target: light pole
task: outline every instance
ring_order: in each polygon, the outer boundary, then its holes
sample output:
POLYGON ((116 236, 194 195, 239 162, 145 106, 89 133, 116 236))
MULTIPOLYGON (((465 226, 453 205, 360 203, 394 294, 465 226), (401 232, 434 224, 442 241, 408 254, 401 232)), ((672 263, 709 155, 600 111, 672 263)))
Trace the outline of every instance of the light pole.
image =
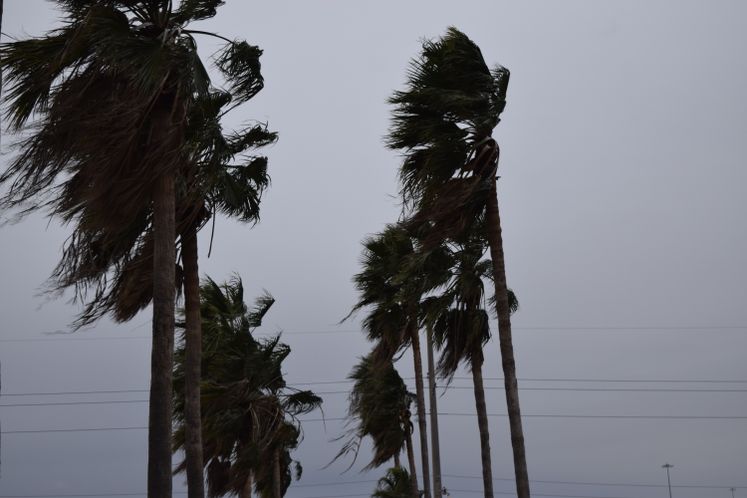
POLYGON ((732 493, 732 498, 735 498, 735 489, 737 488, 732 487, 731 489, 730 487, 731 495, 732 493))
POLYGON ((670 477, 670 470, 673 466, 672 464, 667 463, 662 466, 662 468, 666 469, 667 477, 668 484, 669 498, 672 498, 671 482, 670 477))

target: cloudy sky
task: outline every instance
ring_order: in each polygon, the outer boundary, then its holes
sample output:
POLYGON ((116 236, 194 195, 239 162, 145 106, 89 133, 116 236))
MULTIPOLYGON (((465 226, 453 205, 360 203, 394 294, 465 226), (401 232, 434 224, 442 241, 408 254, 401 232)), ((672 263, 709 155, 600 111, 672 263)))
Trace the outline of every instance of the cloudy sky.
MULTIPOLYGON (((258 97, 231 116, 232 124, 261 119, 280 133, 280 141, 267 151, 273 183, 263 202, 262 224, 252 229, 219 218, 212 257, 203 252, 201 271, 220 281, 238 271, 252 296, 267 288, 278 300, 260 333, 279 333, 294 349, 287 366, 288 381, 324 392, 326 417, 345 415, 344 380, 355 360, 368 349, 355 320, 338 325, 356 299, 350 279, 357 269, 361 240, 397 218, 396 154, 382 147, 390 116, 386 98, 403 84, 409 59, 417 54, 423 37, 437 37, 454 24, 480 45, 488 63, 501 63, 512 71, 507 108, 495 135, 502 147, 499 190, 509 281, 523 305, 515 318, 515 343, 530 475, 534 492, 546 496, 645 498, 666 496, 664 462, 671 462, 674 494, 681 498, 712 497, 747 496, 747 227, 742 216, 747 207, 747 98, 747 4, 739 1, 461 1, 355 2, 339 0, 256 2, 232 0, 203 27, 262 46, 266 87, 258 97)), ((0 496, 101 496, 145 491, 146 403, 49 405, 53 403, 146 400, 149 371, 149 312, 120 327, 106 322, 71 336, 58 335, 78 310, 64 299, 52 300, 39 294, 70 229, 40 216, 0 229, 0 332, 2 451, 0 496), (19 394, 132 389, 127 393, 15 396, 19 394), (52 432, 48 430, 93 428, 102 431, 52 432)), ((339 422, 305 424, 305 440, 296 455, 306 468, 302 480, 289 489, 289 498, 366 496, 384 470, 361 473, 367 454, 346 474, 343 462, 324 468, 338 450, 339 422)), ((454 497, 480 496, 479 439, 474 417, 451 415, 441 418, 443 482, 454 497)), ((512 496, 512 463, 502 391, 488 390, 496 492, 512 496)), ((6 0, 3 35, 39 35, 59 21, 51 3, 40 0, 6 0)), ((472 415, 475 406, 466 380, 459 379, 440 399, 443 412, 472 415)), ((487 349, 487 378, 499 377, 498 347, 492 342, 487 349)), ((407 356, 397 365, 404 376, 412 376, 407 356)), ((175 490, 183 490, 183 477, 175 478, 175 490)), ((205 39, 206 56, 217 46, 205 39)))

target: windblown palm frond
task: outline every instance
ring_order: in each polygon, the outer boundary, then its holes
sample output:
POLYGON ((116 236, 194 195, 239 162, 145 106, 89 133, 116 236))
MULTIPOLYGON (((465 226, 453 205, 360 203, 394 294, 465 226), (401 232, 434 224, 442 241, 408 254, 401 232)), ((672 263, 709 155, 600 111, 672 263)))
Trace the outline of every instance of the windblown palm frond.
MULTIPOLYGON (((182 185, 178 192, 182 226, 205 223, 216 211, 251 223, 259 220, 259 199, 269 183, 266 157, 254 155, 253 150, 276 141, 277 135, 260 123, 224 134, 219 120, 233 102, 244 102, 262 88, 258 49, 243 42, 229 42, 215 64, 226 70, 229 91, 215 90, 198 54, 195 33, 185 28, 190 22, 211 17, 222 1, 186 0, 173 12, 148 7, 144 1, 58 1, 66 26, 41 37, 0 44, 0 64, 5 76, 5 101, 9 127, 15 132, 32 132, 18 142, 18 155, 0 176, 0 185, 5 186, 0 209, 20 209, 20 215, 45 208, 75 228, 50 284, 54 291, 72 287, 85 306, 76 326, 88 324, 107 313, 124 321, 151 301, 148 286, 137 288, 118 281, 136 268, 146 271, 149 261, 136 259, 151 227, 150 202, 153 182, 165 171, 183 170, 182 185), (150 140, 155 130, 162 132, 166 123, 153 121, 160 114, 168 113, 171 139, 150 140)), ((145 281, 142 272, 135 280, 145 281)))
POLYGON ((363 439, 371 437, 374 448, 374 456, 365 469, 379 467, 403 451, 407 435, 412 432, 412 425, 410 421, 410 406, 414 399, 414 395, 409 393, 405 384, 391 362, 380 364, 372 353, 360 359, 348 377, 355 382, 349 395, 348 421, 349 429, 340 439, 344 442, 334 461, 348 454, 354 455, 350 467, 355 463, 363 439))
MULTIPOLYGON (((255 488, 259 493, 272 489, 271 454, 280 450, 284 490, 289 485, 294 463, 289 454, 301 443, 302 433, 299 417, 321 407, 322 399, 311 391, 291 389, 287 386, 282 373, 283 363, 290 353, 290 347, 280 342, 279 336, 263 339, 254 338, 253 333, 274 303, 274 298, 266 291, 250 309, 244 301, 244 288, 240 278, 236 276, 221 285, 208 277, 202 282, 200 296, 203 346, 201 400, 202 410, 203 452, 210 496, 222 496, 240 491, 251 474, 254 478, 255 488)), ((184 346, 180 345, 176 353, 174 380, 176 430, 174 435, 175 449, 183 448, 185 442, 184 397, 184 346)), ((183 461, 176 471, 184 471, 183 461)))
POLYGON ((420 201, 430 185, 445 183, 466 166, 473 151, 492 131, 499 121, 499 117, 505 106, 505 91, 509 72, 501 67, 491 71, 485 63, 479 47, 456 28, 449 28, 445 36, 438 40, 424 42, 420 57, 412 61, 405 90, 394 93, 389 102, 394 105, 393 120, 387 142, 390 148, 404 150, 406 154, 401 170, 402 192, 406 201, 420 201))

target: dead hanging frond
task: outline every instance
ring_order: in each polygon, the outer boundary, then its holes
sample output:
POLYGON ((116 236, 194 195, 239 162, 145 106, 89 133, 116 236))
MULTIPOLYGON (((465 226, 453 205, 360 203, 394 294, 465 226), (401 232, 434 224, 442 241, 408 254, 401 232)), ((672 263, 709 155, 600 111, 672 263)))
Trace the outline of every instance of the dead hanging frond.
POLYGON ((362 440, 369 437, 373 440, 374 454, 372 459, 363 470, 369 470, 385 463, 403 450, 410 425, 410 406, 414 396, 407 391, 406 385, 390 361, 382 364, 373 359, 373 354, 369 353, 356 364, 349 376, 354 383, 348 399, 349 403, 346 432, 334 440, 343 442, 342 447, 330 464, 348 455, 352 455, 352 461, 347 470, 352 467, 358 456, 362 440))

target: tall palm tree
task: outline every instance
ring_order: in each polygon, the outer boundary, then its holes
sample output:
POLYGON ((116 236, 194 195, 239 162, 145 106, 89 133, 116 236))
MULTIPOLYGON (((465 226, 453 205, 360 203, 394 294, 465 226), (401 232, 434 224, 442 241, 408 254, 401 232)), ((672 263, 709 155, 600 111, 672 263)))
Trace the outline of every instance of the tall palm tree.
MULTIPOLYGON (((153 228, 151 241, 142 241, 141 250, 152 253, 153 329, 148 478, 149 496, 169 496, 171 487, 170 455, 171 373, 173 338, 177 173, 184 162, 187 116, 194 99, 210 92, 210 81, 197 52, 196 33, 187 27, 188 23, 213 16, 220 0, 186 0, 176 7, 169 1, 153 0, 131 1, 58 0, 66 21, 64 26, 43 37, 3 44, 0 48, 0 68, 5 70, 10 85, 8 92, 10 127, 19 132, 33 115, 35 131, 20 143, 20 154, 0 177, 0 182, 11 187, 1 203, 4 208, 24 206, 30 211, 47 206, 64 220, 93 231, 108 229, 120 235, 114 227, 130 228, 148 218, 153 228), (144 216, 142 206, 152 206, 152 217, 144 216)), ((226 44, 216 63, 237 99, 236 104, 255 93, 259 51, 256 47, 226 39, 226 44)))
POLYGON ((489 70, 477 45, 455 28, 450 28, 440 40, 424 42, 422 54, 411 63, 406 90, 395 92, 389 103, 394 104, 393 121, 388 139, 389 147, 404 151, 405 156, 400 171, 403 198, 406 206, 415 210, 414 220, 430 227, 430 238, 423 243, 427 247, 440 245, 444 239, 458 238, 474 230, 478 219, 486 219, 485 235, 490 245, 499 329, 499 336, 518 497, 529 498, 529 485, 512 342, 510 315, 496 188, 498 147, 491 135, 505 106, 509 72, 501 66, 489 70))
POLYGON ((418 270, 403 271, 415 254, 419 242, 404 224, 388 225, 383 232, 364 241, 364 250, 362 260, 363 270, 354 277, 354 282, 359 292, 359 300, 352 311, 368 308, 368 313, 362 322, 369 339, 377 343, 375 350, 379 359, 390 361, 398 351, 412 346, 417 402, 417 415, 419 430, 425 498, 430 498, 431 494, 427 427, 425 415, 425 399, 419 329, 419 304, 425 288, 435 285, 424 280, 431 277, 428 266, 437 265, 442 254, 437 250, 431 251, 427 257, 418 258, 418 270))
POLYGON ((355 463, 363 438, 370 437, 373 443, 374 454, 366 469, 378 467, 393 459, 395 463, 395 467, 399 468, 399 456, 404 449, 407 454, 411 479, 409 488, 411 497, 415 498, 419 496, 415 458, 412 449, 412 428, 410 406, 414 397, 407 389, 405 383, 390 360, 376 360, 374 351, 361 358, 347 378, 354 381, 349 397, 348 419, 351 426, 347 433, 339 439, 347 439, 335 459, 351 453, 354 457, 351 466, 355 463))
MULTIPOLYGON (((203 381, 201 387, 204 467, 207 471, 208 495, 215 497, 233 493, 250 497, 252 485, 259 493, 272 493, 279 488, 283 494, 290 481, 290 452, 300 443, 301 433, 298 417, 319 407, 321 399, 309 391, 300 391, 287 387, 282 375, 282 364, 291 349, 280 342, 278 337, 265 340, 254 339, 252 333, 275 301, 268 294, 259 299, 252 310, 243 302, 243 286, 238 276, 222 286, 207 278, 201 287, 202 350, 203 381)), ((185 399, 177 395, 175 399, 175 450, 185 447, 185 399)), ((185 352, 182 345, 177 351, 174 379, 176 393, 181 393, 185 378, 185 352)), ((185 471, 186 462, 181 462, 176 471, 185 471)))
MULTIPOLYGON (((490 337, 489 317, 485 307, 484 281, 492 278, 492 262, 488 259, 482 259, 487 248, 479 236, 464 244, 456 245, 453 254, 454 261, 451 268, 452 278, 441 294, 430 297, 423 304, 425 319, 433 330, 436 342, 441 350, 439 365, 439 371, 442 376, 450 380, 463 362, 467 364, 472 372, 475 401, 481 447, 481 458, 483 473, 484 497, 493 498, 492 468, 489 438, 489 428, 482 369, 484 361, 483 349, 490 337)), ((509 291, 513 312, 518 308, 518 304, 512 291, 509 291)))
MULTIPOLYGON (((197 258, 197 232, 209 218, 219 213, 253 224, 259 220, 259 200, 269 182, 266 157, 254 155, 252 150, 276 141, 276 134, 268 131, 263 124, 254 125, 225 135, 220 120, 231 100, 231 93, 224 91, 211 91, 206 98, 196 100, 188 117, 188 160, 179 176, 181 186, 177 196, 177 231, 180 235, 183 284, 185 297, 186 349, 189 358, 186 383, 187 397, 188 442, 186 447, 188 488, 192 496, 204 496, 199 420, 200 336, 198 263, 197 258)), ((77 322, 77 326, 87 325, 108 312, 118 321, 126 321, 151 302, 152 289, 145 285, 151 278, 148 250, 140 250, 139 238, 147 241, 152 238, 152 225, 137 224, 122 237, 103 230, 92 231, 79 227, 65 248, 65 255, 54 273, 56 288, 95 286, 96 291, 85 307, 77 322)))
MULTIPOLYGON (((181 254, 184 276, 183 280, 185 316, 185 409, 186 436, 185 447, 188 489, 194 489, 195 497, 204 496, 204 485, 200 401, 201 359, 202 354, 197 233, 212 210, 212 218, 219 212, 246 222, 257 222, 259 218, 259 201, 262 193, 269 183, 266 158, 248 154, 252 149, 270 143, 276 139, 276 134, 267 131, 263 125, 257 125, 235 132, 228 136, 224 135, 220 120, 231 99, 231 93, 214 91, 210 98, 195 106, 188 135, 189 143, 193 144, 189 167, 185 173, 185 191, 180 211, 180 235, 182 250, 181 254), (249 155, 249 160, 242 164, 236 164, 236 158, 249 155)), ((258 72, 255 77, 262 81, 258 72)))

